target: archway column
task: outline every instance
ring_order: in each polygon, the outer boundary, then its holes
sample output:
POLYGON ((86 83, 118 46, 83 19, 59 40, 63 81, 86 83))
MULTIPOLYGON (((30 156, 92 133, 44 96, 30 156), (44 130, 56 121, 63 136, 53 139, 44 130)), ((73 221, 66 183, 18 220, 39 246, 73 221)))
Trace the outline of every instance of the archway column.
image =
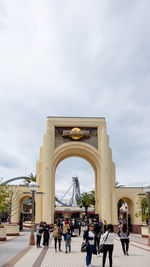
POLYGON ((43 182, 42 189, 43 193, 42 210, 42 220, 49 224, 52 224, 54 221, 54 201, 55 195, 54 197, 55 192, 54 183, 54 179, 52 171, 52 157, 53 153, 52 142, 52 134, 53 128, 51 127, 49 127, 44 137, 43 157, 43 167, 42 165, 43 171, 43 182))
POLYGON ((101 207, 100 203, 101 205, 101 201, 100 186, 100 169, 98 168, 96 172, 95 170, 95 213, 100 215, 99 216, 100 218, 101 211, 101 207))
POLYGON ((100 153, 101 157, 100 159, 101 167, 101 177, 99 178, 100 180, 101 188, 101 218, 102 220, 106 220, 109 223, 111 223, 111 201, 110 197, 111 193, 110 182, 110 159, 109 142, 107 134, 106 136, 106 131, 104 128, 102 131, 101 149, 100 153))

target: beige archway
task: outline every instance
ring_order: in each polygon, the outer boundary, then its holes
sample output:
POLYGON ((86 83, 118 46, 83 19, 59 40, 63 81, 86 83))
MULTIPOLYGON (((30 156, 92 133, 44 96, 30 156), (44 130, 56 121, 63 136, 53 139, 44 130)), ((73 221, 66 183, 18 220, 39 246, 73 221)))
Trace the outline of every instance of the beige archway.
MULTIPOLYGON (((80 157, 88 161, 94 169, 95 173, 96 208, 96 211, 102 220, 106 219, 108 223, 112 223, 117 232, 118 230, 118 217, 117 204, 119 199, 123 199, 127 202, 132 219, 131 220, 133 232, 140 233, 141 223, 141 217, 135 215, 139 210, 138 203, 141 195, 144 193, 142 189, 143 188, 115 187, 116 180, 115 177, 115 165, 112 159, 112 153, 109 144, 109 138, 106 132, 106 127, 105 118, 78 118, 48 117, 46 124, 46 132, 43 139, 43 145, 40 149, 40 158, 37 164, 37 181, 39 185, 39 191, 35 198, 36 204, 35 222, 38 223, 42 220, 50 224, 54 223, 54 209, 55 187, 55 172, 57 167, 60 162, 69 157, 75 156, 80 157), (73 138, 75 133, 75 138, 73 138)), ((12 207, 15 212, 12 216, 12 222, 19 222, 20 208, 20 202, 22 198, 32 197, 28 188, 23 186, 12 186, 12 190, 14 191, 12 202, 12 207)))
POLYGON ((11 220, 12 223, 19 223, 20 221, 20 217, 22 210, 22 206, 23 202, 26 198, 30 198, 32 197, 31 193, 28 188, 27 186, 12 186, 12 190, 14 193, 13 192, 12 203, 11 220))
MULTIPOLYGON (((127 207, 125 214, 126 212, 126 218, 125 218, 128 224, 128 216, 130 216, 130 222, 132 225, 134 218, 134 214, 133 210, 134 204, 134 199, 129 198, 126 196, 122 197, 121 200, 122 200, 126 203, 127 207)), ((119 199, 117 203, 118 206, 118 203, 120 199, 119 199)), ((124 216, 119 216, 122 217, 124 216)))
POLYGON ((112 160, 111 150, 109 146, 109 139, 106 133, 105 118, 71 118, 47 117, 47 123, 46 132, 44 136, 43 145, 40 151, 40 159, 37 164, 37 181, 40 186, 40 190, 44 194, 36 197, 36 204, 38 212, 36 215, 36 222, 43 220, 49 223, 53 223, 54 221, 55 178, 55 171, 58 164, 67 157, 76 156, 83 158, 90 163, 95 171, 95 180, 96 202, 96 211, 102 220, 112 221, 112 205, 111 198, 115 184, 115 166, 112 160), (84 137, 78 140, 72 140, 71 135, 66 137, 66 133, 72 132, 77 129, 79 135, 84 137), (65 131, 65 137, 63 136, 65 131))
POLYGON ((114 214, 113 219, 114 224, 117 228, 118 230, 118 219, 116 215, 117 213, 118 206, 118 202, 120 199, 124 200, 127 204, 128 208, 127 215, 128 213, 131 217, 131 228, 134 233, 140 233, 141 229, 142 220, 140 216, 138 218, 135 214, 139 212, 139 208, 138 204, 140 196, 143 192, 142 188, 129 188, 123 187, 121 188, 114 188, 114 192, 113 201, 115 202, 115 206, 113 210, 114 214))
POLYGON ((106 127, 105 118, 79 118, 57 117, 48 117, 46 124, 46 132, 43 139, 43 145, 40 150, 40 158, 37 164, 37 181, 40 187, 39 190, 41 194, 36 195, 36 224, 43 220, 50 224, 54 223, 55 185, 55 172, 57 167, 60 162, 69 157, 75 156, 80 157, 88 161, 94 169, 95 173, 96 208, 96 211, 102 220, 106 219, 108 223, 112 223, 117 230, 118 226, 117 205, 119 199, 124 198, 129 201, 129 205, 132 212, 132 225, 136 233, 141 225, 141 218, 134 217, 138 209, 137 205, 138 195, 142 193, 142 188, 115 188, 115 165, 112 159, 112 153, 109 144, 109 138, 106 132, 106 127))

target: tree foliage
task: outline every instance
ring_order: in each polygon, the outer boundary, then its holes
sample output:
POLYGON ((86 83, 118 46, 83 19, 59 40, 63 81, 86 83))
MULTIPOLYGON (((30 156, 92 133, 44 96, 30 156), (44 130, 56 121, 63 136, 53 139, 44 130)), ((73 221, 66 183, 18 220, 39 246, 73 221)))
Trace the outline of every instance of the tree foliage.
POLYGON ((32 172, 29 176, 24 179, 24 184, 28 186, 30 182, 36 182, 36 175, 33 175, 32 172))
POLYGON ((91 192, 90 190, 91 203, 91 205, 95 206, 95 191, 93 189, 91 192))
POLYGON ((8 212, 9 210, 10 202, 11 190, 10 186, 3 185, 2 183, 2 179, 1 178, 0 189, 0 220, 1 222, 1 217, 3 212, 8 212))
POLYGON ((95 191, 92 191, 88 193, 86 192, 82 193, 80 196, 80 197, 78 201, 78 205, 82 205, 85 209, 85 213, 87 216, 88 209, 91 205, 95 205, 95 191))
POLYGON ((137 217, 140 216, 142 217, 142 221, 146 221, 148 217, 148 203, 147 198, 145 195, 144 197, 140 197, 140 198, 137 204, 138 204, 139 211, 138 212, 136 215, 137 217))

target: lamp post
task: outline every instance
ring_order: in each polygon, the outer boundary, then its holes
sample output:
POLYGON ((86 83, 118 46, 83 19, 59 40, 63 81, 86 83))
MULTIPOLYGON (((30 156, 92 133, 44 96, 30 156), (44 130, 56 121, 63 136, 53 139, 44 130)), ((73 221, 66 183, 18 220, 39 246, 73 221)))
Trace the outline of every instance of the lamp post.
POLYGON ((143 188, 144 192, 147 193, 148 203, 148 246, 150 246, 150 184, 145 184, 143 188))
POLYGON ((35 245, 34 232, 34 204, 35 192, 39 189, 39 185, 35 182, 30 182, 29 187, 29 188, 32 193, 32 209, 31 224, 31 232, 29 245, 35 245))

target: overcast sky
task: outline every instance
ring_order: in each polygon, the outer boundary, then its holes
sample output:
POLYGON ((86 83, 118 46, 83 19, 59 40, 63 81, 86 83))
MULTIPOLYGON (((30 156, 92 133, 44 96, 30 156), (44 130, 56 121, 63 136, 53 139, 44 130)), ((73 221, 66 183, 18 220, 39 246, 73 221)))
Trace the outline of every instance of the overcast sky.
MULTIPOLYGON (((56 0, 0 0, 0 7, 0 133, 0 176, 5 179, 27 175, 31 173, 35 174, 36 161, 38 160, 40 147, 43 142, 47 116, 92 116, 105 117, 114 161, 116 165, 116 176, 120 183, 126 185, 138 185, 150 181, 150 72, 150 18, 149 14, 150 0, 115 0, 111 1, 105 0, 78 0, 74 1, 56 0)), ((67 180, 65 188, 71 184, 72 176, 89 177, 89 182, 87 186, 89 190, 94 187, 94 176, 93 169, 83 160, 69 159, 60 164, 56 172, 56 187, 58 181, 63 183, 64 176, 67 180)), ((82 182, 82 189, 86 190, 83 177, 82 182)))

